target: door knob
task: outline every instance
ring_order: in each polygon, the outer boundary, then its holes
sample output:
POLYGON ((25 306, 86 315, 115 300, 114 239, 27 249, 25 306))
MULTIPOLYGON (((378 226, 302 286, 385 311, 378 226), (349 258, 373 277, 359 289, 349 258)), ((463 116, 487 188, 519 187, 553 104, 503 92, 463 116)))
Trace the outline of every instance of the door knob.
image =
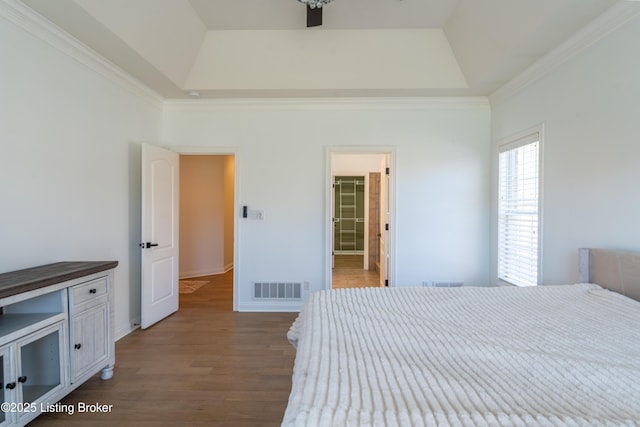
POLYGON ((145 243, 140 243, 139 246, 144 249, 145 248, 149 248, 158 246, 158 244, 156 243, 147 242, 145 243))
POLYGON ((6 388, 12 390, 10 389, 14 389, 16 386, 16 384, 17 383, 14 382, 6 384, 6 388))
POLYGON ((21 376, 18 378, 18 382, 23 383, 25 383, 27 380, 27 376, 21 376))

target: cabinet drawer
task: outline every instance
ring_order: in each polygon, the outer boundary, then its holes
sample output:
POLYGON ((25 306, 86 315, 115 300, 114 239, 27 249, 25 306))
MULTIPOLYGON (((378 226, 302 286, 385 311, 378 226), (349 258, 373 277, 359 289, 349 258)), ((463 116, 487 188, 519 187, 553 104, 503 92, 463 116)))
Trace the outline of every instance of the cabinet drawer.
POLYGON ((100 303, 105 300, 101 297, 108 294, 108 284, 107 277, 102 277, 92 281, 74 286, 70 290, 70 300, 72 306, 75 307, 90 302, 100 303))

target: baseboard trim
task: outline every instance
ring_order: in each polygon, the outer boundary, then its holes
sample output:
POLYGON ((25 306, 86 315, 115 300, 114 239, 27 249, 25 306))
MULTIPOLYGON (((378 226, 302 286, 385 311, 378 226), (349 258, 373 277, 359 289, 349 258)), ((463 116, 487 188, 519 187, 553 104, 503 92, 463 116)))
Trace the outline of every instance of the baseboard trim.
POLYGON ((220 268, 216 268, 199 270, 195 270, 183 272, 179 272, 179 279, 185 279, 204 276, 222 274, 226 272, 225 267, 220 268))
POLYGON ((115 332, 115 341, 117 341, 123 338, 135 330, 140 328, 140 324, 141 320, 140 318, 136 318, 131 320, 127 326, 118 328, 115 332))

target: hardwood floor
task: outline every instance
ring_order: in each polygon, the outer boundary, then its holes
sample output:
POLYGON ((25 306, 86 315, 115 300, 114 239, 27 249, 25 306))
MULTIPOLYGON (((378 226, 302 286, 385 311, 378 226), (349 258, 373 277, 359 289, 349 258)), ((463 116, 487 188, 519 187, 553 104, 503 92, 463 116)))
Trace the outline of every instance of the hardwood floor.
POLYGON ((295 351, 286 339, 286 333, 298 313, 238 313, 232 311, 232 271, 223 275, 197 278, 211 282, 190 294, 180 294, 180 311, 145 331, 136 330, 116 343, 116 363, 114 379, 102 381, 96 376, 65 398, 60 404, 71 405, 76 411, 72 416, 65 413, 45 413, 28 426, 125 426, 149 427, 164 426, 279 426, 288 400, 295 351), (77 413, 78 403, 114 405, 109 413, 77 413))
POLYGON ((363 255, 336 255, 334 258, 334 266, 332 274, 332 288, 347 288, 370 287, 379 287, 379 273, 375 271, 363 270, 364 260, 363 255))

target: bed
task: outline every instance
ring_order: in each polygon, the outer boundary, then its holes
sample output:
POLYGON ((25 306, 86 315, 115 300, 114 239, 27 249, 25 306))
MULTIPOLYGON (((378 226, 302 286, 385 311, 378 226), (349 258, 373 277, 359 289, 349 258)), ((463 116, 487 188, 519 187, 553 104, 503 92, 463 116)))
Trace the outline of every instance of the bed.
POLYGON ((528 287, 396 288, 365 288, 322 291, 310 295, 288 334, 289 341, 297 348, 291 392, 282 426, 640 426, 640 303, 631 298, 640 299, 640 255, 602 250, 580 250, 580 285, 528 287))

